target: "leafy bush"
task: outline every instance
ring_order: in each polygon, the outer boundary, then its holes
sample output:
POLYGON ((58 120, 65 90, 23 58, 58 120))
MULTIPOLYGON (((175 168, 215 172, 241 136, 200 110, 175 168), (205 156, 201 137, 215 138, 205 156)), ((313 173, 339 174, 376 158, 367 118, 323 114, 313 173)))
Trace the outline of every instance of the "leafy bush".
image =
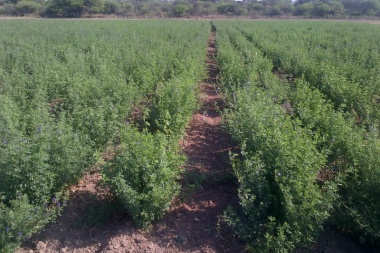
POLYGON ((379 194, 380 170, 379 166, 380 148, 380 143, 375 129, 370 129, 369 132, 356 126, 354 119, 339 111, 335 111, 333 104, 325 100, 323 95, 319 90, 310 88, 307 82, 301 79, 292 86, 290 94, 290 98, 293 102, 293 108, 296 115, 301 119, 303 124, 313 129, 320 138, 318 138, 318 148, 329 150, 329 163, 340 176, 335 180, 340 183, 339 197, 337 203, 334 207, 334 214, 333 218, 339 227, 345 227, 347 232, 354 233, 363 241, 373 242, 380 240, 379 228, 380 226, 380 207, 379 194))
POLYGON ((180 166, 185 161, 183 157, 173 145, 169 145, 169 142, 165 135, 160 133, 153 135, 146 132, 140 132, 133 128, 128 127, 121 130, 120 143, 116 150, 115 156, 106 165, 103 171, 103 180, 111 189, 114 193, 116 197, 125 207, 132 217, 137 226, 144 226, 161 217, 169 207, 172 200, 179 192, 179 186, 176 182, 180 172, 180 166))
POLYGON ((16 5, 11 3, 6 3, 8 4, 5 4, 1 6, 0 7, 0 15, 15 15, 16 11, 16 5))
POLYGON ((30 237, 34 233, 42 229, 46 224, 54 219, 60 213, 61 209, 64 205, 55 195, 50 202, 42 205, 35 205, 31 204, 27 196, 20 193, 14 199, 4 203, 3 197, 0 202, 0 251, 4 253, 10 253, 14 252, 22 241, 30 237))
POLYGON ((378 29, 370 26, 357 24, 352 26, 345 24, 338 26, 325 25, 321 26, 304 22, 298 25, 299 29, 290 28, 288 24, 279 23, 274 26, 268 23, 263 23, 254 29, 249 25, 241 25, 238 29, 258 48, 273 62, 274 67, 297 78, 305 78, 311 86, 319 89, 334 103, 335 109, 339 108, 356 116, 358 123, 364 125, 373 124, 378 125, 380 114, 379 103, 374 102, 379 95, 378 73, 373 70, 379 67, 378 52, 371 49, 378 39, 372 36, 378 29), (354 43, 347 42, 354 39, 354 43), (362 32, 358 37, 358 31, 362 32), (268 29, 272 31, 268 34, 268 29))
MULTIPOLYGON (((357 49, 353 50, 343 42, 337 46, 333 39, 327 40, 331 33, 326 33, 326 27, 314 31, 315 26, 307 26, 308 30, 307 35, 296 36, 287 29, 283 34, 279 35, 282 24, 272 25, 266 29, 257 28, 253 30, 250 26, 218 27, 219 62, 221 66, 221 79, 226 89, 226 94, 233 109, 229 115, 228 125, 235 138, 243 143, 243 161, 236 161, 235 172, 242 185, 248 188, 251 192, 241 190, 240 197, 243 208, 242 214, 230 212, 230 216, 225 219, 243 236, 251 241, 259 231, 250 223, 260 224, 264 217, 258 215, 266 211, 247 214, 246 208, 253 205, 261 211, 261 206, 257 204, 263 195, 268 196, 277 186, 266 185, 268 165, 282 161, 277 155, 282 152, 282 142, 292 147, 292 142, 302 136, 298 134, 287 141, 282 131, 287 128, 286 120, 278 119, 278 114, 285 115, 291 119, 293 126, 286 131, 286 135, 290 135, 295 130, 306 133, 307 138, 312 140, 315 152, 325 157, 325 161, 320 163, 313 176, 323 188, 314 190, 324 196, 322 203, 326 208, 326 214, 317 209, 321 219, 312 218, 320 224, 328 217, 339 227, 356 236, 363 242, 378 242, 380 228, 379 175, 380 148, 378 129, 379 108, 376 98, 379 92, 379 84, 372 69, 379 61, 373 61, 373 54, 368 54, 357 49), (271 136, 272 124, 261 130, 256 130, 263 123, 260 118, 253 119, 257 113, 250 106, 258 107, 265 112, 261 117, 275 114, 270 118, 266 118, 265 125, 274 120, 282 127, 275 131, 276 135, 271 136), (277 76, 272 74, 272 67, 263 60, 264 53, 280 76, 287 72, 289 82, 280 83, 277 76), (332 177, 323 179, 319 178, 320 172, 330 171, 332 177), (270 160, 265 159, 266 150, 272 145, 277 147, 270 152, 270 160), (273 103, 281 105, 286 114, 273 108, 273 103), (298 46, 286 47, 281 46, 295 42, 298 46), (231 45, 226 45, 226 33, 231 45), (316 33, 321 39, 308 35, 316 33), (265 138, 261 141, 261 132, 265 133, 265 138), (319 47, 304 46, 309 43, 319 47), (265 107, 260 104, 267 100, 265 107), (272 29, 273 33, 268 33, 268 29, 272 29), (344 58, 343 64, 337 64, 344 58), (363 83, 363 77, 369 82, 363 83), (349 61, 353 57, 357 60, 349 61), (250 155, 252 149, 256 151, 250 155), (279 142, 271 144, 275 140, 279 142)), ((265 237, 254 242, 253 247, 275 252, 285 252, 312 239, 318 231, 318 224, 311 222, 309 228, 303 227, 301 221, 306 221, 301 210, 299 214, 300 221, 293 223, 288 220, 292 214, 291 208, 283 212, 287 220, 280 226, 278 216, 273 215, 261 232, 270 231, 265 237), (297 239, 297 231, 304 231, 302 236, 297 239)), ((296 200, 295 190, 288 194, 286 188, 293 187, 294 182, 288 182, 283 185, 279 184, 285 204, 291 199, 296 200)), ((273 199, 266 198, 260 203, 265 210, 273 199)), ((335 30, 346 40, 351 31, 345 32, 335 30)), ((292 161, 287 161, 276 168, 284 168, 292 161)), ((303 145, 299 144, 291 150, 297 152, 303 145)), ((287 157, 291 160, 295 160, 289 153, 287 157)), ((301 154, 308 154, 302 150, 301 154)), ((307 180, 313 181, 312 177, 307 180)))
POLYGON ((287 97, 287 90, 272 74, 272 64, 265 59, 260 51, 251 44, 243 37, 231 29, 226 31, 218 27, 218 37, 224 40, 218 40, 218 56, 221 69, 221 80, 225 89, 230 108, 226 113, 226 124, 229 131, 235 139, 241 143, 241 156, 233 155, 232 159, 234 171, 239 183, 240 210, 227 210, 224 220, 234 228, 238 235, 246 240, 250 251, 267 252, 289 252, 300 246, 304 246, 313 241, 321 230, 325 220, 329 217, 336 197, 336 188, 334 184, 327 184, 321 189, 315 182, 318 171, 325 165, 328 152, 324 149, 318 150, 318 140, 309 127, 304 127, 300 120, 294 120, 289 111, 292 108, 284 108, 283 104, 287 97), (224 33, 229 33, 229 44, 224 33))
MULTIPOLYGON (((31 114, 32 118, 37 122, 29 122, 28 126, 34 130, 33 134, 27 135, 20 132, 16 133, 11 139, 8 130, 8 135, 0 136, 3 142, 0 146, 0 153, 2 158, 0 164, 0 171, 3 176, 0 179, 0 192, 3 192, 3 196, 8 200, 17 192, 21 192, 27 194, 30 201, 37 204, 43 202, 45 198, 63 190, 65 186, 75 183, 80 176, 85 166, 91 161, 90 152, 92 150, 85 146, 86 141, 73 132, 63 119, 56 125, 47 114, 43 117, 43 111, 37 111, 31 114)), ((11 123, 17 123, 18 119, 11 123)))
POLYGON ((237 91, 236 110, 227 113, 227 123, 234 137, 243 143, 242 147, 243 161, 234 160, 234 170, 239 182, 239 195, 242 212, 241 222, 230 222, 241 236, 249 242, 253 248, 259 248, 261 252, 288 252, 299 246, 306 245, 314 240, 331 211, 334 195, 330 188, 321 191, 315 181, 318 170, 326 163, 325 154, 316 151, 316 142, 311 139, 307 130, 302 129, 300 125, 284 115, 283 109, 273 104, 273 100, 259 90, 252 88, 252 91, 237 91))
POLYGON ((147 119, 150 123, 150 128, 154 131, 158 130, 162 132, 171 135, 176 141, 183 133, 184 129, 192 114, 197 109, 197 93, 196 91, 197 87, 193 84, 197 81, 186 78, 175 78, 164 84, 160 84, 158 85, 151 109, 147 116, 147 119))
POLYGON ((189 12, 190 7, 184 4, 180 4, 176 5, 173 9, 173 15, 176 17, 183 17, 189 14, 188 12, 189 12))
POLYGON ((107 14, 114 14, 118 13, 121 9, 121 7, 120 3, 114 0, 108 0, 104 1, 104 13, 107 14))
MULTIPOLYGON (((133 199, 127 199, 124 189, 114 188, 123 198, 140 225, 148 224, 152 220, 160 217, 178 191, 178 185, 174 182, 179 172, 179 165, 183 159, 177 150, 180 133, 196 104, 194 90, 205 69, 198 67, 204 62, 204 50, 209 30, 206 23, 138 22, 126 22, 112 21, 102 22, 42 20, 29 21, 17 20, 0 23, 2 34, 0 41, 0 175, 1 214, 0 221, 0 235, 8 225, 13 230, 11 239, 5 236, 0 243, 0 253, 20 243, 21 238, 15 237, 13 231, 22 231, 24 236, 35 232, 55 215, 49 216, 43 206, 50 210, 62 194, 71 185, 76 183, 98 154, 115 138, 138 103, 151 96, 159 82, 163 85, 157 92, 159 99, 155 105, 163 116, 162 122, 166 122, 166 115, 170 114, 170 138, 162 133, 155 135, 123 130, 131 136, 142 139, 144 147, 135 154, 131 151, 126 155, 137 155, 130 173, 136 173, 136 177, 126 177, 136 182, 127 190, 135 194, 133 199), (48 217, 37 222, 29 212, 35 208, 48 217), (21 226, 18 221, 30 216, 31 225, 21 226), (22 195, 22 208, 18 209, 12 204, 20 201, 22 195), (144 190, 135 185, 140 183, 146 184, 144 190), (150 171, 143 171, 147 163, 150 171)), ((79 2, 55 1, 59 8, 73 7, 73 16, 79 2)), ((98 1, 84 1, 93 13, 99 8, 98 1)), ((122 168, 123 154, 119 152, 114 164, 122 168)), ((124 178, 116 174, 109 182, 118 182, 124 178)), ((124 147, 132 145, 126 137, 124 147)))
POLYGON ((38 3, 33 1, 28 1, 24 0, 19 2, 16 4, 16 11, 17 15, 19 15, 23 16, 23 15, 36 13, 41 7, 42 6, 38 3))

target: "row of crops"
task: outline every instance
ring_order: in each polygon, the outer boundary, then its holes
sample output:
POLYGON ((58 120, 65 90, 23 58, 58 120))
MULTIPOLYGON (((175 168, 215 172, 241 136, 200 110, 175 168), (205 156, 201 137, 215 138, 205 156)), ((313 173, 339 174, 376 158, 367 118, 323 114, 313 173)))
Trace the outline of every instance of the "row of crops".
POLYGON ((313 25, 309 23, 298 24, 292 28, 290 24, 274 24, 266 23, 253 28, 249 25, 239 28, 246 38, 250 41, 270 59, 276 69, 292 75, 297 78, 304 77, 312 87, 318 88, 333 104, 335 109, 341 109, 356 116, 357 123, 365 125, 368 129, 373 131, 379 128, 380 116, 380 37, 377 26, 372 26, 356 24, 323 23, 322 25, 313 25))
POLYGON ((379 135, 380 60, 380 28, 374 25, 299 21, 280 22, 216 21, 215 25, 217 32, 217 44, 220 79, 229 108, 225 113, 225 123, 233 138, 241 144, 241 154, 230 155, 239 186, 240 210, 228 210, 223 220, 232 226, 238 235, 247 241, 249 250, 256 252, 290 252, 299 247, 304 247, 313 242, 326 224, 354 235, 363 242, 378 242, 380 238, 380 143, 379 135))
POLYGON ((0 252, 12 252, 20 242, 42 228, 48 222, 55 219, 64 205, 65 193, 69 186, 75 184, 90 166, 100 159, 104 148, 114 147, 114 156, 104 164, 102 173, 104 182, 130 213, 137 225, 143 226, 162 216, 179 189, 176 183, 184 158, 178 150, 178 142, 191 115, 197 107, 197 83, 205 77, 204 63, 205 51, 210 28, 208 22, 168 21, 101 21, 37 20, 9 21, 0 21, 0 231, 0 252))
MULTIPOLYGON (((67 190, 97 161, 101 166, 102 181, 126 209, 138 226, 144 226, 161 217, 179 191, 177 180, 185 158, 177 146, 191 115, 197 108, 197 85, 205 76, 204 58, 210 27, 209 22, 191 21, 133 21, 5 20, 0 23, 0 252, 11 252, 23 241, 58 216, 65 204, 67 190), (102 154, 105 149, 114 151, 109 161, 103 161, 102 154)), ((224 113, 224 124, 234 139, 240 143, 241 154, 230 154, 239 189, 240 208, 227 210, 223 219, 248 245, 249 250, 255 252, 289 252, 313 242, 326 225, 353 234, 363 242, 378 242, 380 238, 380 80, 380 31, 376 25, 297 21, 284 22, 264 21, 215 21, 210 29, 216 31, 220 82, 228 107, 224 113)))

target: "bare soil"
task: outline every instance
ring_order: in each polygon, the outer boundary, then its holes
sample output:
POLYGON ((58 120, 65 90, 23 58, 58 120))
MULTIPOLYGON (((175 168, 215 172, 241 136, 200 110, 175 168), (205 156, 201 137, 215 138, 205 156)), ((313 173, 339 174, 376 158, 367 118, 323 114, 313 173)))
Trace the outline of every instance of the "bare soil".
MULTIPOLYGON (((207 51, 206 63, 209 75, 207 80, 200 84, 202 105, 199 111, 194 114, 181 143, 182 149, 188 158, 181 181, 182 191, 166 215, 146 230, 142 230, 135 227, 127 215, 121 215, 111 209, 117 209, 107 191, 99 186, 100 176, 96 171, 86 174, 78 184, 71 188, 71 197, 65 210, 55 223, 50 225, 27 241, 23 245, 17 253, 80 252, 171 252, 175 253, 186 252, 214 253, 219 252, 244 252, 243 244, 234 237, 232 232, 218 223, 220 217, 228 205, 238 205, 237 191, 228 157, 228 151, 237 147, 222 130, 220 112, 223 106, 223 101, 217 92, 216 83, 218 69, 214 58, 216 53, 215 44, 215 34, 211 34, 207 51)), ((103 155, 106 160, 113 153, 103 155)))

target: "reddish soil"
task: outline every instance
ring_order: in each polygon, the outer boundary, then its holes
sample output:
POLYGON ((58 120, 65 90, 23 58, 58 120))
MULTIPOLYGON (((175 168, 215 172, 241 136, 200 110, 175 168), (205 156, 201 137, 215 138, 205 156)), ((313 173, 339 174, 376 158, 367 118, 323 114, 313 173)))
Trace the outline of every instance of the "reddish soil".
MULTIPOLYGON (((192 118, 181 145, 188 159, 184 167, 184 174, 181 180, 182 191, 166 215, 146 230, 142 230, 135 227, 127 215, 117 215, 109 209, 118 208, 112 203, 106 190, 99 187, 100 175, 96 171, 86 174, 78 185, 71 189, 71 197, 64 211, 54 224, 49 225, 42 231, 24 243, 22 248, 17 253, 78 252, 203 252, 245 252, 241 242, 234 238, 233 233, 223 226, 218 225, 219 218, 228 205, 238 205, 237 191, 227 153, 236 146, 231 140, 229 136, 222 132, 220 111, 224 103, 216 91, 216 80, 218 71, 214 58, 216 53, 215 46, 215 34, 211 34, 207 51, 207 57, 206 61, 209 74, 209 78, 200 84, 202 107, 192 118)), ((111 154, 105 154, 105 159, 111 154)))

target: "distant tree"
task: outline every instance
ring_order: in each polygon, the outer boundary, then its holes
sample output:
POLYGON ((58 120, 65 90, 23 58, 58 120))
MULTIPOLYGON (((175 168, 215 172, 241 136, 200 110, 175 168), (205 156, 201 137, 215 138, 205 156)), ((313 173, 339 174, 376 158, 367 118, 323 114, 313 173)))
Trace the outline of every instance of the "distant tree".
POLYGON ((104 10, 104 1, 102 0, 84 0, 85 12, 85 13, 92 14, 102 13, 104 10))
POLYGON ((262 0, 261 2, 265 5, 273 6, 281 2, 283 0, 262 0))
POLYGON ((191 15, 195 16, 199 16, 202 8, 203 7, 201 2, 198 0, 194 1, 192 3, 192 8, 190 12, 191 15))
POLYGON ((46 13, 48 16, 59 17, 79 17, 83 15, 85 11, 85 7, 84 0, 52 0, 49 4, 46 13))
POLYGON ((380 4, 379 0, 365 0, 361 2, 360 3, 360 9, 362 13, 362 14, 367 15, 375 15, 378 10, 379 12, 380 8, 380 4))
POLYGON ((277 6, 274 6, 270 8, 268 8, 268 15, 271 16, 281 16, 282 12, 280 8, 276 5, 277 6))
POLYGON ((23 16, 28 14, 32 14, 37 12, 41 7, 42 6, 38 3, 33 1, 22 0, 16 4, 16 10, 15 8, 16 15, 23 16))
POLYGON ((173 15, 176 17, 183 17, 189 14, 188 12, 190 9, 190 7, 186 5, 181 3, 181 4, 176 5, 173 9, 173 15))
POLYGON ((240 15, 244 14, 244 10, 242 5, 240 3, 232 2, 228 2, 224 3, 221 3, 217 5, 217 10, 218 14, 227 15, 240 15))
POLYGON ((120 11, 117 13, 123 15, 128 15, 134 13, 135 13, 136 9, 135 11, 135 5, 131 4, 133 3, 127 2, 122 2, 118 3, 120 4, 120 11))
POLYGON ((260 2, 252 2, 254 3, 249 3, 248 5, 248 9, 251 11, 259 12, 261 13, 264 9, 264 5, 260 2))
POLYGON ((90 14, 103 13, 104 11, 104 4, 103 0, 53 0, 49 2, 45 14, 49 16, 56 17, 79 17, 86 13, 90 14))
POLYGON ((304 3, 296 6, 294 12, 295 15, 298 16, 303 16, 307 17, 310 16, 314 8, 314 6, 313 4, 309 2, 310 3, 304 3))
POLYGON ((282 14, 291 15, 293 11, 293 6, 291 1, 284 1, 284 0, 280 2, 275 5, 274 8, 277 8, 279 10, 280 14, 282 14))
POLYGON ((205 16, 213 14, 217 13, 216 12, 216 8, 215 4, 212 3, 214 2, 202 2, 202 4, 200 10, 200 15, 205 16))
POLYGON ((104 9, 103 9, 105 14, 115 14, 120 12, 121 10, 121 6, 118 1, 112 0, 105 0, 104 3, 104 9))
POLYGON ((151 17, 160 17, 171 16, 175 17, 196 16, 204 16, 214 14, 237 16, 249 15, 253 17, 257 17, 265 15, 271 16, 292 15, 306 17, 322 17, 327 18, 334 17, 355 16, 365 15, 368 16, 380 16, 380 0, 243 0, 238 2, 235 0, 124 0, 0 0, 0 15, 26 15, 36 13, 42 13, 47 16, 56 17, 79 17, 85 14, 91 15, 101 13, 107 14, 128 15, 151 17))
POLYGON ((313 12, 314 15, 320 17, 326 17, 330 14, 331 10, 329 5, 325 3, 321 2, 319 2, 315 4, 313 12))
POLYGON ((0 15, 9 15, 7 16, 15 15, 16 11, 16 7, 15 4, 9 3, 5 3, 4 5, 0 6, 0 15))
POLYGON ((295 2, 294 0, 294 5, 298 6, 296 5, 302 5, 307 3, 311 3, 314 1, 312 0, 296 0, 295 2))
POLYGON ((329 2, 328 4, 330 7, 331 14, 334 16, 340 16, 344 14, 345 12, 344 6, 341 2, 337 1, 331 1, 333 2, 329 2))
POLYGON ((154 1, 150 2, 146 2, 141 4, 139 10, 138 15, 140 15, 146 17, 164 17, 168 15, 168 11, 169 12, 171 11, 166 8, 165 7, 165 3, 163 2, 154 1))
POLYGON ((16 3, 20 0, 4 0, 4 3, 9 3, 18 4, 16 3))
POLYGON ((343 5, 345 9, 351 11, 356 9, 357 11, 359 8, 360 1, 356 0, 340 0, 340 1, 343 5))

